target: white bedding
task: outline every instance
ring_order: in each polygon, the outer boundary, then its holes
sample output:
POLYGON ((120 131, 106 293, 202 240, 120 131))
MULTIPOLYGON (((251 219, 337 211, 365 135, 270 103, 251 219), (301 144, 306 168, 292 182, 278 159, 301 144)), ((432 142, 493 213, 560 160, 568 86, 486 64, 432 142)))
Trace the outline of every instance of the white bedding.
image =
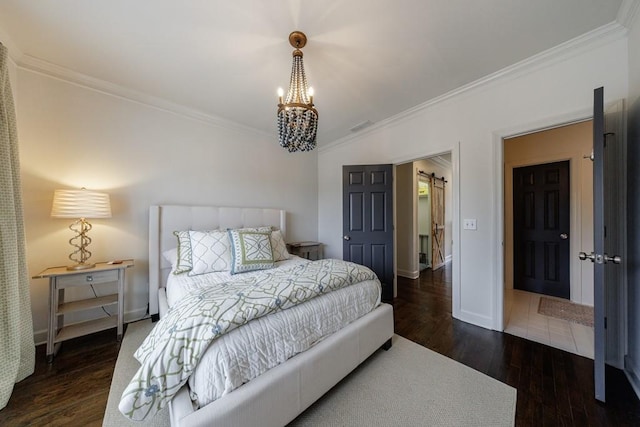
MULTIPOLYGON (((191 276, 187 274, 177 274, 169 273, 166 288, 167 299, 169 307, 172 307, 175 303, 183 298, 188 294, 192 292, 206 287, 231 281, 241 276, 235 275, 231 275, 229 271, 222 271, 220 272, 191 276)), ((289 259, 276 262, 276 268, 281 269, 287 269, 303 263, 311 262, 309 260, 298 257, 291 254, 289 259)), ((245 272, 240 275, 244 278, 256 276, 262 274, 262 271, 245 272)))
MULTIPOLYGON (((333 291, 300 305, 252 321, 247 324, 224 335, 213 342, 200 361, 196 369, 189 379, 192 400, 201 407, 227 394, 243 384, 301 352, 306 350, 324 338, 371 311, 380 304, 380 283, 376 280, 367 280, 339 290, 333 291)), ((190 277, 186 275, 170 275, 167 287, 169 306, 191 291, 227 282, 235 277, 226 272, 190 277)), ((277 268, 286 269, 309 261, 296 257, 277 263, 277 268)), ((243 277, 261 274, 258 272, 242 273, 243 277)))

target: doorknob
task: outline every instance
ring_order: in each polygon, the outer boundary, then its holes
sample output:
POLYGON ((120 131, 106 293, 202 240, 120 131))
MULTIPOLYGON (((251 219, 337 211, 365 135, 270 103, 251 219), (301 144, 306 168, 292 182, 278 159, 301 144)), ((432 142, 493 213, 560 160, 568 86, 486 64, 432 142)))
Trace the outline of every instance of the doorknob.
POLYGON ((566 240, 568 238, 568 234, 564 233, 562 233, 561 235, 560 233, 560 237, 562 240, 566 240))
POLYGON ((350 239, 350 236, 346 235, 342 237, 344 238, 343 239, 347 241, 351 240, 350 239))
POLYGON ((617 255, 613 256, 609 256, 606 254, 603 255, 595 254, 592 251, 589 255, 584 252, 580 252, 578 257, 582 260, 588 259, 599 264, 604 264, 610 262, 617 264, 621 264, 621 257, 617 255))
POLYGON ((588 254, 584 252, 580 252, 579 255, 579 259, 584 261, 585 260, 590 259, 592 263, 593 262, 594 262, 596 257, 594 253, 592 252, 589 254, 588 254))
POLYGON ((606 254, 604 254, 604 262, 612 262, 615 264, 620 264, 621 262, 621 257, 617 255, 611 257, 606 254))

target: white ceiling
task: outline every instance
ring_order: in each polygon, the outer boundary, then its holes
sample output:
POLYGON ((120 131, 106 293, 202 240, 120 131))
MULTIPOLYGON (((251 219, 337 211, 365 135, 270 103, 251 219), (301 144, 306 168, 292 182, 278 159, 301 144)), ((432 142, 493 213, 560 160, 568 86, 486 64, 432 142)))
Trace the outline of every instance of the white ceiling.
POLYGON ((25 61, 38 60, 185 107, 208 116, 218 117, 275 135, 277 88, 288 86, 292 50, 287 37, 292 30, 302 30, 310 39, 303 50, 307 77, 315 92, 314 100, 320 116, 318 139, 319 146, 350 134, 349 129, 365 121, 378 122, 613 21, 623 0, 309 0, 195 0, 187 1, 165 0, 0 0, 0 30, 25 61))

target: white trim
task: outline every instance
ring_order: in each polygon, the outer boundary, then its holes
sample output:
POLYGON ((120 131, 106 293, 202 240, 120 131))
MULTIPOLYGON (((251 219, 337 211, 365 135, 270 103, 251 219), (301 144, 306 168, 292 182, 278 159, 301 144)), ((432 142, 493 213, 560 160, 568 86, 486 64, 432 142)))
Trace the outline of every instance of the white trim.
POLYGON ((247 133, 251 133, 262 138, 271 137, 276 133, 265 132, 248 126, 175 103, 159 97, 154 96, 81 73, 74 71, 22 53, 16 48, 14 54, 16 63, 19 68, 62 81, 80 87, 163 111, 225 129, 247 133))
POLYGON ((411 118, 429 108, 463 94, 477 90, 482 90, 486 86, 503 79, 517 77, 581 54, 586 51, 594 49, 626 36, 628 30, 619 23, 614 21, 546 50, 465 85, 383 120, 377 122, 354 135, 349 135, 317 148, 322 153, 333 149, 393 124, 402 122, 411 118))
POLYGON ((621 25, 629 29, 631 29, 634 24, 635 18, 637 17, 640 10, 640 1, 636 0, 623 0, 617 14, 616 21, 621 25))
POLYGON ((452 166, 451 162, 445 159, 440 156, 436 156, 428 159, 430 160, 430 161, 438 165, 447 169, 451 169, 453 167, 452 166))
POLYGON ((453 265, 452 278, 452 317, 463 320, 461 316, 461 245, 460 222, 460 202, 461 198, 460 189, 461 174, 460 173, 460 143, 459 141, 451 148, 452 178, 452 250, 453 265))
MULTIPOLYGON (((461 243, 460 238, 460 151, 460 143, 458 140, 449 150, 426 153, 423 151, 408 155, 404 155, 391 160, 391 163, 395 166, 421 159, 427 159, 447 153, 451 153, 452 191, 452 254, 449 256, 453 263, 452 280, 452 317, 462 320, 461 315, 461 278, 460 247, 461 243)), ((396 220, 395 215, 395 198, 394 201, 394 225, 396 220)), ((397 244, 393 252, 397 253, 397 244)), ((397 258, 394 263, 397 265, 397 258)), ((395 228, 394 230, 394 240, 395 238, 395 228)), ((487 323, 483 320, 483 324, 487 323)))
POLYGON ((590 110, 584 109, 552 118, 549 118, 494 131, 493 136, 493 175, 494 185, 493 198, 494 208, 493 217, 494 237, 495 245, 492 251, 495 261, 493 271, 494 276, 492 305, 491 310, 494 319, 493 330, 504 331, 504 288, 505 284, 504 269, 504 165, 503 139, 533 133, 591 119, 592 114, 590 110))
POLYGON ((463 321, 474 325, 483 327, 487 329, 493 329, 493 323, 492 319, 488 316, 483 315, 476 313, 464 310, 460 310, 457 316, 453 316, 458 319, 463 321))
POLYGON ((419 278, 420 272, 419 270, 409 271, 411 270, 398 269, 397 274, 399 276, 411 279, 415 279, 419 278))
POLYGON ((494 161, 492 166, 494 183, 493 200, 493 212, 494 242, 497 242, 492 250, 492 256, 494 260, 493 267, 494 286, 490 312, 492 313, 493 321, 492 329, 499 331, 504 331, 504 227, 504 147, 503 140, 506 136, 500 132, 493 132, 493 157, 494 161))
POLYGON ((453 257, 452 256, 451 254, 445 257, 445 264, 449 263, 451 262, 453 257))

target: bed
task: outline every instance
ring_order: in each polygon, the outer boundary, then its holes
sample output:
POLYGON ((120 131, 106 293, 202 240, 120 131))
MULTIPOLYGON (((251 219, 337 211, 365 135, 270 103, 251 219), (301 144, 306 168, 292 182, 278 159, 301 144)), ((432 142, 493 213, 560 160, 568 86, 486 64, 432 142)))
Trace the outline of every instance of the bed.
MULTIPOLYGON (((169 405, 172 426, 284 426, 295 418, 379 348, 390 346, 393 333, 393 311, 390 305, 382 303, 368 313, 319 341, 305 351, 270 369, 231 392, 199 408, 193 405, 188 383, 177 392, 169 405)), ((281 231, 286 238, 286 211, 276 209, 165 205, 150 207, 149 230, 149 312, 154 318, 167 316, 169 306, 167 298, 166 286, 171 266, 162 254, 176 246, 175 230, 206 230, 270 226, 281 231)))

